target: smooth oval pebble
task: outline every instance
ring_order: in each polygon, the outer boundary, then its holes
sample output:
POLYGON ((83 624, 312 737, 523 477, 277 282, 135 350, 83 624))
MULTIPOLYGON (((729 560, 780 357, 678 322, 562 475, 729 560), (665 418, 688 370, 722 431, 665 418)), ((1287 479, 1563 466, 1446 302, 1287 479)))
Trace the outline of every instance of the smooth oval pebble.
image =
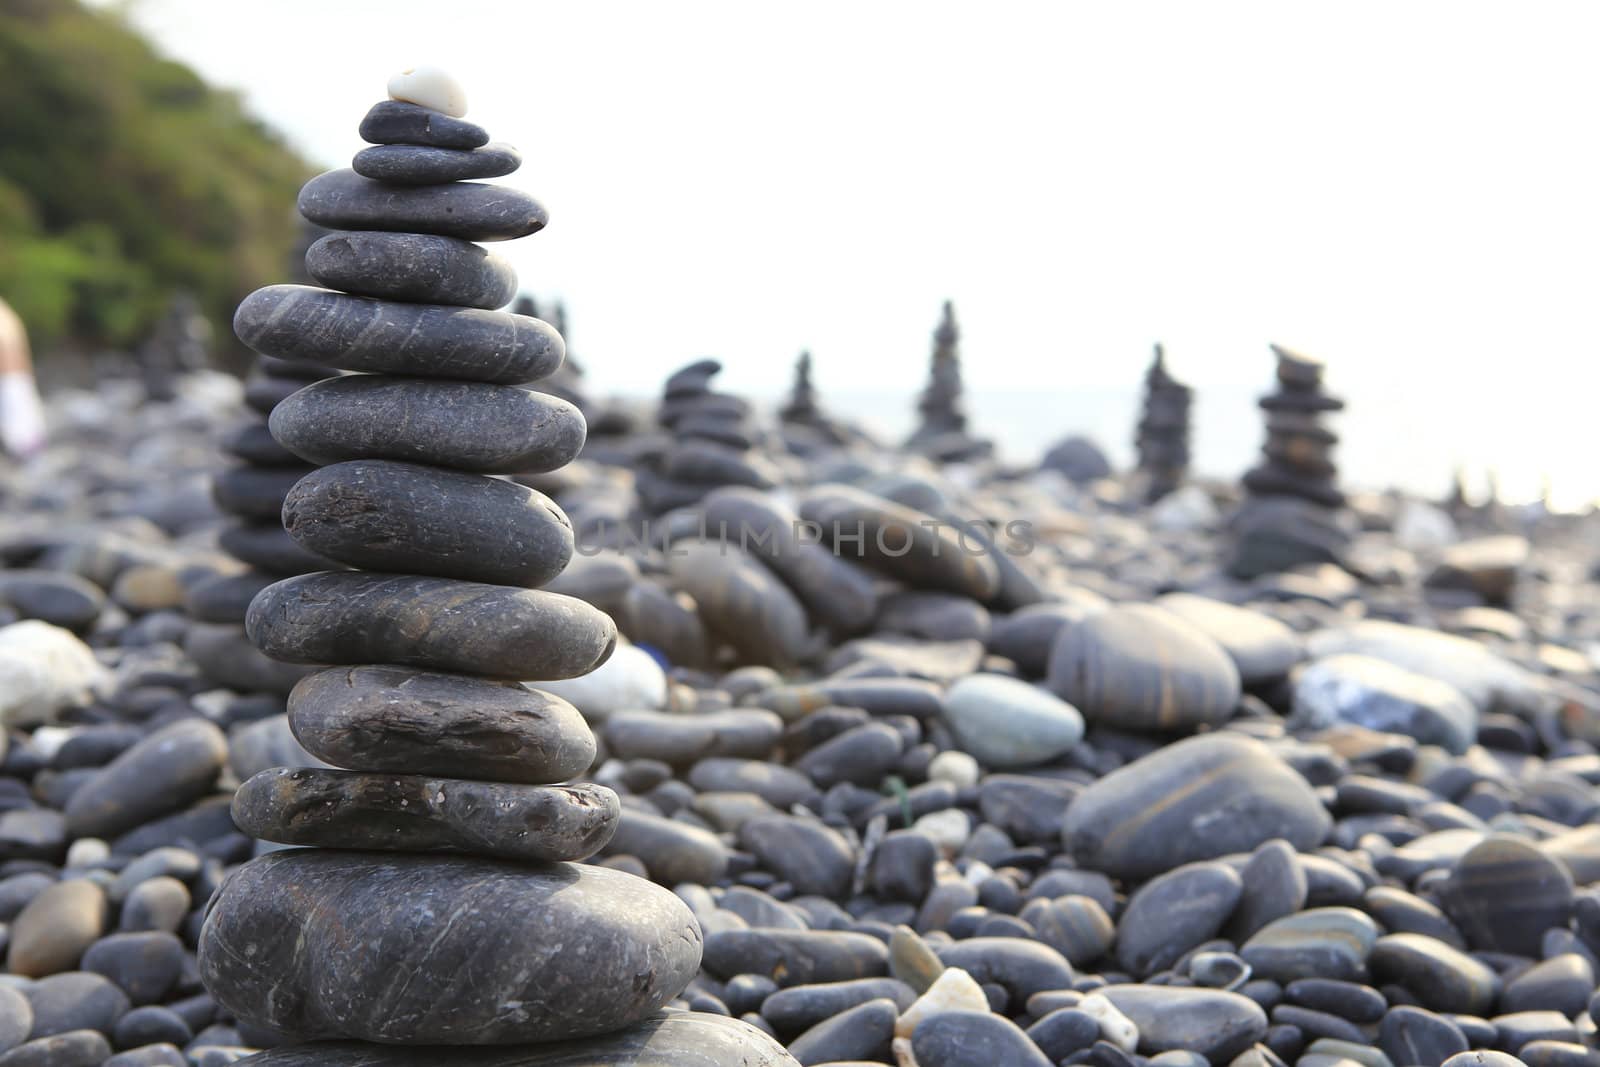
POLYGON ((548 214, 539 202, 527 194, 507 186, 462 182, 425 186, 402 186, 376 182, 349 169, 329 171, 310 180, 300 191, 297 208, 306 219, 331 229, 393 231, 458 237, 470 241, 495 241, 521 238, 541 230, 548 222, 548 214))
POLYGON ((859 562, 917 588, 936 589, 961 594, 984 604, 1000 592, 1000 572, 989 545, 968 537, 964 541, 955 525, 855 488, 831 484, 814 490, 802 501, 800 516, 821 528, 824 543, 831 544, 836 555, 848 561, 859 562))
POLYGON ((5 969, 11 973, 35 978, 75 969, 82 954, 104 933, 108 910, 105 892, 91 881, 73 880, 50 885, 34 897, 10 925, 5 969))
POLYGON ((494 178, 511 174, 521 166, 521 154, 509 144, 496 142, 477 149, 464 150, 415 145, 379 145, 362 150, 352 159, 352 169, 361 176, 391 184, 408 185, 426 185, 468 179, 494 178))
POLYGON ((544 494, 507 480, 388 460, 351 460, 319 468, 298 481, 283 503, 283 526, 306 550, 353 566, 379 571, 428 575, 511 586, 538 587, 559 574, 574 553, 574 534, 564 513, 544 494))
POLYGON ((236 309, 233 324, 237 337, 256 352, 280 358, 336 366, 347 370, 516 385, 546 377, 560 368, 565 352, 559 333, 538 319, 499 311, 380 300, 301 285, 272 285, 252 292, 236 309))
POLYGON ((1048 687, 1092 720, 1127 730, 1177 730, 1217 724, 1231 716, 1242 692, 1238 669, 1216 641, 1178 616, 1147 603, 1116 606, 1063 629, 1051 653, 1048 670, 1048 687))
POLYGON ((327 669, 301 679, 288 698, 288 720, 295 736, 309 752, 335 766, 364 771, 424 774, 534 784, 558 782, 573 778, 591 766, 597 749, 594 737, 579 711, 562 698, 513 683, 379 665, 327 669))
POLYGON ((565 864, 537 867, 483 859, 296 849, 267 855, 238 868, 212 906, 198 949, 200 977, 221 1006, 241 1020, 306 1037, 347 1037, 390 1044, 499 1044, 553 1040, 604 1033, 647 1017, 686 987, 701 962, 701 931, 687 907, 669 892, 605 868, 565 864))
POLYGON ((1474 948, 1533 957, 1540 957, 1543 933, 1553 927, 1567 927, 1575 903, 1572 877, 1565 866, 1522 838, 1501 834, 1485 838, 1462 855, 1437 893, 1443 908, 1474 948))
POLYGON ((1184 865, 1148 881, 1132 894, 1120 919, 1116 950, 1118 963, 1123 970, 1140 977, 1171 968, 1181 956, 1214 937, 1237 903, 1243 888, 1239 875, 1222 863, 1204 862, 1184 865))
POLYGON ((1212 638, 1234 662, 1243 684, 1247 686, 1257 685, 1286 675, 1304 656, 1303 646, 1293 631, 1281 621, 1265 614, 1206 597, 1185 593, 1170 593, 1157 598, 1153 603, 1183 619, 1212 638))
MULTIPOLYGON (((490 309, 502 307, 515 295, 518 279, 510 262, 462 239, 434 235, 341 230, 318 239, 305 253, 306 272, 321 285, 348 293, 390 300, 490 309)), ((376 148, 368 151, 391 151, 395 149, 376 148)), ((408 149, 412 151, 439 151, 428 149, 408 149)))
POLYGON ((766 975, 783 987, 837 982, 884 976, 887 970, 887 946, 870 935, 835 931, 763 929, 759 930, 725 930, 706 937, 704 964, 710 973, 724 978, 746 973, 766 975))
POLYGON ((511 680, 570 678, 590 672, 610 655, 617 639, 612 619, 581 601, 558 594, 440 578, 348 572, 325 572, 288 578, 262 591, 251 604, 245 626, 251 641, 268 656, 293 663, 328 664, 390 663, 511 680))
POLYGON ((918 1025, 912 1035, 912 1050, 919 1067, 966 1067, 973 1064, 1005 1065, 1009 1067, 1050 1067, 1051 1062, 1025 1033, 1005 1017, 986 1012, 952 1011, 930 1016, 918 1025))
POLYGON ((795 665, 804 657, 808 647, 809 625, 807 614, 793 594, 761 562, 735 546, 718 543, 694 542, 673 545, 666 562, 673 578, 697 603, 701 618, 737 651, 745 662, 779 666, 795 665))
POLYGON ((961 749, 991 768, 1010 769, 1049 763, 1075 747, 1083 737, 1084 721, 1077 709, 1047 691, 1018 680, 994 674, 974 674, 958 679, 945 693, 943 718, 955 735, 961 749))
POLYGON ((1062 824, 1063 841, 1082 866, 1122 878, 1143 879, 1186 863, 1249 851, 1274 838, 1284 838, 1298 850, 1309 850, 1324 841, 1332 820, 1308 782, 1261 743, 1241 736, 1215 734, 1190 738, 1162 748, 1103 777, 1084 790, 1067 809, 1062 824))
POLYGON ((64 811, 71 836, 110 838, 166 813, 181 809, 211 790, 225 765, 228 753, 226 736, 216 726, 200 717, 183 718, 150 734, 102 768, 71 796, 64 811))
POLYGON ((451 382, 372 375, 352 375, 308 385, 278 406, 268 421, 275 439, 308 462, 323 464, 365 458, 403 460, 480 473, 539 473, 560 468, 575 459, 585 443, 587 424, 578 408, 563 399, 511 386, 474 382, 451 382))
POLYGON ((363 140, 375 144, 411 144, 462 149, 471 149, 488 144, 489 135, 483 128, 471 123, 413 103, 385 99, 372 106, 359 125, 359 134, 363 140))
POLYGON ((445 851, 528 862, 583 860, 605 846, 615 829, 621 807, 615 793, 598 785, 542 786, 428 777, 415 774, 377 774, 334 769, 277 767, 260 772, 241 785, 233 797, 232 810, 237 827, 251 837, 290 845, 411 852, 445 851))
POLYGON ((1240 955, 1252 968, 1257 977, 1287 983, 1297 979, 1318 978, 1352 981, 1365 977, 1367 960, 1380 934, 1377 924, 1363 912, 1347 907, 1313 908, 1285 916, 1265 925, 1241 947, 1240 955))
POLYGON ((1234 992, 1148 985, 1111 985, 1097 991, 1133 1022, 1138 1032, 1138 1049, 1147 1056, 1171 1050, 1190 1050, 1206 1056, 1214 1063, 1224 1063, 1267 1035, 1267 1015, 1254 1001, 1234 992))
POLYGON ((1368 960, 1374 979, 1403 987, 1424 1005, 1439 1011, 1476 1015, 1487 1013, 1499 991, 1499 978, 1485 964, 1435 939, 1417 934, 1400 933, 1378 938, 1368 960))

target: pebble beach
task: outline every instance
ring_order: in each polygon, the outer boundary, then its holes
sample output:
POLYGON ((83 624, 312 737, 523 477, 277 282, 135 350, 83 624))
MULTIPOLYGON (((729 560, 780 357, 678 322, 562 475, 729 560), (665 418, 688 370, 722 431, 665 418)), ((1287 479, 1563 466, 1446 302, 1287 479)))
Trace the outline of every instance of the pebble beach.
POLYGON ((352 166, 311 179, 297 203, 312 232, 302 261, 240 303, 233 329, 257 356, 247 379, 190 370, 159 400, 130 378, 48 396, 49 446, 0 476, 0 1067, 389 1067, 976 1067, 1516 1067, 1600 1067, 1600 515, 1347 490, 1338 473, 1341 410, 1317 359, 1283 347, 1261 352, 1260 462, 1226 482, 1190 471, 1191 390, 1154 353, 1128 471, 1067 426, 1042 456, 1002 461, 964 404, 957 308, 939 312, 913 435, 889 442, 834 414, 806 356, 779 408, 719 390, 717 359, 668 368, 627 401, 592 395, 558 328, 526 305, 496 243, 536 236, 548 214, 518 183, 519 153, 471 122, 455 80, 425 69, 404 72, 351 128, 352 166))

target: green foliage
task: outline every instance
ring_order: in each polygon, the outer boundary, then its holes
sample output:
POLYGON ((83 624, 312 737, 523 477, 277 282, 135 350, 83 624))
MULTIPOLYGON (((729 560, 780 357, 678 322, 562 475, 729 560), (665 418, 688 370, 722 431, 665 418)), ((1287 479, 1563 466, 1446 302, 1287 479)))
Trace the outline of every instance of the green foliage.
POLYGON ((86 8, 77 0, 0 0, 0 186, 0 294, 17 308, 41 349, 55 342, 128 346, 144 336, 176 289, 193 291, 215 323, 224 327, 241 296, 281 275, 297 236, 292 204, 310 169, 269 130, 245 114, 236 95, 208 88, 189 68, 161 57, 115 13, 86 8))

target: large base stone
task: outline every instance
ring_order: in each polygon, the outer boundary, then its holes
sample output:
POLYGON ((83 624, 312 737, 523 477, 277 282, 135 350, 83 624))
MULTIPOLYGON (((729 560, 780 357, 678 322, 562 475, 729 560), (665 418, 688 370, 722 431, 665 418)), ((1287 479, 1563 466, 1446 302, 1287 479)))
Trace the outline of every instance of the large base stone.
MULTIPOLYGON (((299 849, 272 853, 242 866, 223 887, 204 925, 198 952, 201 978, 218 1003, 241 1020, 307 1039, 348 1038, 386 1043, 488 1045, 548 1041, 605 1033, 649 1017, 685 987, 700 967, 701 929, 685 904, 667 890, 607 868, 558 864, 536 867, 489 860, 299 849)), ((441 1059, 413 1049, 395 1063, 441 1063, 441 1059)), ((290 1059, 285 1063, 388 1063, 357 1058, 348 1060, 290 1059)), ((488 1059, 486 1063, 574 1062, 488 1059)), ((669 1062, 589 1059, 582 1062, 669 1062)))
POLYGON ((255 1067, 799 1067, 797 1063, 774 1038, 744 1022, 719 1015, 670 1011, 624 1030, 585 1040, 497 1049, 448 1047, 398 1048, 344 1041, 283 1046, 240 1062, 255 1067))

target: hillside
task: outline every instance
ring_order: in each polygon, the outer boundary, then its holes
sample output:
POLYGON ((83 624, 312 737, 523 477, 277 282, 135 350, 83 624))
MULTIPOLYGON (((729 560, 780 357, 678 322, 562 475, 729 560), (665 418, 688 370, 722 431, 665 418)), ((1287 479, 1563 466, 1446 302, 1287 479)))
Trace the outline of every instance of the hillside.
POLYGON ((0 292, 23 316, 39 350, 130 345, 146 332, 177 289, 191 290, 224 336, 233 304, 251 288, 281 276, 295 236, 294 196, 310 169, 273 132, 247 115, 235 95, 209 87, 186 66, 163 58, 115 13, 90 9, 75 0, 0 0, 0 169, 0 292))

